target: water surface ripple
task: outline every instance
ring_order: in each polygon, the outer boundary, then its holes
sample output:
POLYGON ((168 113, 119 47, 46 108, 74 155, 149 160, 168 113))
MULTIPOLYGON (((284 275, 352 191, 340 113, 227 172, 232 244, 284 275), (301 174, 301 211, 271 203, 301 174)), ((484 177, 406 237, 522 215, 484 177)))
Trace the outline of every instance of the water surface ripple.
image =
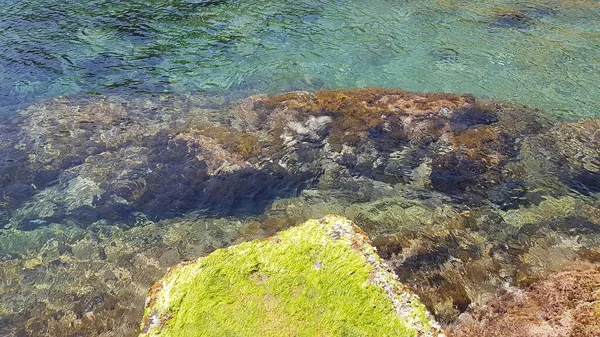
POLYGON ((340 88, 375 86, 397 87, 419 91, 469 92, 477 95, 527 104, 572 117, 598 115, 600 88, 597 82, 600 65, 600 3, 590 0, 481 1, 477 2, 444 0, 430 1, 314 1, 181 1, 163 0, 122 2, 106 0, 28 1, 2 0, 0 18, 0 105, 5 112, 14 111, 16 106, 60 95, 123 93, 196 92, 200 90, 235 92, 278 92, 301 89, 340 88))
POLYGON ((351 218, 369 235, 379 252, 405 283, 414 289, 439 322, 452 326, 461 314, 488 302, 510 287, 525 287, 556 272, 600 266, 600 131, 600 2, 591 0, 472 1, 306 0, 295 1, 239 0, 87 0, 0 1, 0 336, 136 336, 147 289, 173 265, 246 240, 262 239, 295 224, 332 213, 351 218))

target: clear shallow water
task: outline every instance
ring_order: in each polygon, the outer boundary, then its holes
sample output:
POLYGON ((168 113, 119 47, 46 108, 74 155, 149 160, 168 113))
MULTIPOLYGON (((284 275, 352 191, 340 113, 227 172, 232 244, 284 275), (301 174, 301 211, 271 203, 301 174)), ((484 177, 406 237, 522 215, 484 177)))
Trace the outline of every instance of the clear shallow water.
POLYGON ((405 282, 417 290, 439 321, 450 324, 470 306, 482 304, 510 285, 526 285, 553 272, 584 263, 600 263, 600 120, 581 117, 600 117, 598 77, 600 4, 596 1, 465 2, 451 1, 233 1, 21 2, 0 0, 0 311, 0 336, 136 336, 147 289, 171 266, 243 240, 260 239, 305 220, 335 213, 352 218, 370 235, 381 254, 405 282), (411 90, 465 93, 543 108, 537 112, 519 105, 476 103, 472 97, 443 96, 419 97, 403 92, 368 90, 285 96, 281 98, 245 97, 252 94, 369 86, 400 87, 411 90))
POLYGON ((598 75, 600 71, 600 3, 594 0, 562 1, 379 1, 105 1, 22 1, 2 0, 0 18, 0 105, 6 114, 22 105, 61 95, 124 93, 196 92, 201 90, 241 94, 309 89, 376 86, 397 87, 415 91, 441 91, 465 93, 526 104, 573 118, 600 114, 598 75))

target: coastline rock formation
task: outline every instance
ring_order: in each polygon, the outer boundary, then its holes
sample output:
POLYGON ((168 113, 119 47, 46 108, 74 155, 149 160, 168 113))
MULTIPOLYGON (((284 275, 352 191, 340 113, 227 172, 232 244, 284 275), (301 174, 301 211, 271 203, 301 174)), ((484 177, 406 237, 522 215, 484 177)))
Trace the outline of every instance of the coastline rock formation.
POLYGON ((560 337, 564 336, 593 337, 600 335, 600 267, 596 265, 580 270, 562 272, 551 275, 548 279, 536 283, 524 290, 514 288, 499 298, 467 314, 461 315, 458 325, 451 330, 450 336, 461 337, 490 337, 494 336, 513 337, 527 336, 532 337, 560 337))
POLYGON ((367 235, 343 217, 328 216, 319 220, 311 220, 264 240, 244 243, 216 251, 193 262, 187 262, 174 267, 150 290, 140 336, 313 336, 443 336, 417 297, 395 279, 371 245, 367 235))
POLYGON ((276 199, 293 197, 310 188, 344 191, 364 190, 363 200, 377 199, 386 189, 379 186, 406 185, 418 179, 431 190, 466 204, 478 204, 487 199, 504 207, 517 207, 528 187, 510 165, 518 160, 521 139, 545 131, 547 127, 522 107, 478 102, 470 95, 422 94, 390 89, 369 88, 355 90, 288 93, 280 96, 257 96, 249 98, 236 107, 226 109, 190 108, 188 102, 129 102, 116 99, 76 102, 57 100, 27 108, 13 123, 18 126, 2 137, 8 161, 2 168, 3 176, 10 176, 0 187, 7 208, 1 219, 5 226, 27 230, 57 221, 67 220, 85 226, 101 220, 132 225, 136 214, 142 212, 155 220, 181 215, 190 211, 200 211, 209 216, 236 216, 259 215, 276 199))
POLYGON ((541 112, 513 104, 481 101, 469 95, 417 93, 381 88, 289 93, 275 96, 260 95, 231 103, 214 96, 167 96, 149 99, 115 97, 58 99, 31 106, 0 127, 0 274, 5 283, 0 289, 0 335, 136 336, 147 290, 168 267, 241 242, 265 238, 296 224, 335 213, 351 220, 369 235, 382 258, 392 267, 402 283, 410 287, 440 323, 453 325, 461 313, 489 302, 512 286, 527 287, 576 263, 600 263, 600 144, 598 120, 556 121, 541 112))

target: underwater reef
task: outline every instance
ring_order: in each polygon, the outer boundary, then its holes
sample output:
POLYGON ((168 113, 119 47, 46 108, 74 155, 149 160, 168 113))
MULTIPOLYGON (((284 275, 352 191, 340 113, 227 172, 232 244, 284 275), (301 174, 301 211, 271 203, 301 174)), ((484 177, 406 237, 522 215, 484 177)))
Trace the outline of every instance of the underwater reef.
POLYGON ((498 336, 500 330, 502 336, 513 337, 521 336, 542 337, 565 336, 600 336, 600 266, 596 265, 578 266, 580 270, 574 270, 553 274, 547 279, 534 284, 525 290, 517 289, 512 289, 497 299, 461 317, 459 324, 454 328, 450 335, 463 337, 476 336, 498 336))
POLYGON ((346 219, 335 216, 328 216, 319 220, 311 220, 264 240, 248 242, 216 251, 193 262, 188 262, 175 266, 150 290, 140 336, 352 336, 443 336, 417 297, 398 281, 377 255, 366 234, 346 219))
POLYGON ((211 216, 236 216, 259 215, 276 199, 294 197, 308 189, 348 191, 361 189, 386 195, 386 187, 405 187, 419 179, 427 179, 424 194, 437 195, 472 207, 489 201, 503 209, 517 208, 531 199, 524 196, 535 191, 538 183, 528 180, 532 168, 522 166, 524 146, 534 147, 532 156, 546 156, 545 150, 555 152, 536 175, 550 174, 562 181, 546 193, 553 195, 571 187, 585 193, 598 191, 597 148, 590 146, 598 142, 593 124, 577 144, 570 136, 579 126, 567 124, 551 129, 551 124, 524 107, 476 101, 474 97, 445 94, 416 94, 398 90, 376 88, 340 91, 296 92, 273 97, 255 96, 230 109, 189 108, 183 100, 162 104, 150 101, 126 102, 116 98, 87 102, 55 101, 30 107, 22 112, 2 138, 6 161, 2 168, 2 203, 7 206, 0 219, 5 227, 23 229, 36 228, 60 219, 86 226, 101 220, 131 225, 140 211, 155 221, 195 211, 211 216), (578 157, 578 147, 584 147, 586 157, 578 157))
POLYGON ((15 336, 137 336, 147 291, 169 267, 242 242, 266 238, 297 224, 334 213, 351 220, 369 236, 381 257, 442 325, 456 325, 460 315, 485 305, 512 288, 527 288, 575 264, 600 263, 600 123, 598 119, 558 120, 541 111, 514 104, 481 100, 469 95, 409 92, 397 89, 369 88, 252 96, 237 102, 214 96, 162 96, 150 99, 111 97, 57 99, 29 106, 0 126, 0 272, 0 335, 15 336))

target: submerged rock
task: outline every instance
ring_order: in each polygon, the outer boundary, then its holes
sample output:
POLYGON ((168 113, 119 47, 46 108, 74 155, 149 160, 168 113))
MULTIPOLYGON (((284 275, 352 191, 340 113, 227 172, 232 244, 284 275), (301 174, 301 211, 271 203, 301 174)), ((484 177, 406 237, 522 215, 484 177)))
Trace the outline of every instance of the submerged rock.
POLYGON ((501 297, 492 301, 486 305, 463 315, 457 326, 452 329, 450 335, 458 337, 518 337, 522 336, 539 337, 555 337, 564 336, 593 337, 600 335, 600 266, 588 266, 584 270, 562 272, 551 275, 548 279, 536 283, 524 290, 512 289, 501 297))
POLYGON ((75 335, 134 336, 142 313, 145 291, 169 266, 239 242, 268 237, 295 224, 334 213, 352 220, 371 237, 382 258, 388 262, 403 284, 409 285, 439 322, 452 324, 463 311, 486 303, 511 286, 528 286, 573 263, 599 260, 600 228, 598 120, 554 122, 540 112, 513 104, 481 101, 467 95, 413 93, 394 89, 370 88, 253 96, 229 106, 202 98, 176 97, 146 100, 111 97, 88 99, 60 99, 31 106, 0 130, 0 224, 7 229, 0 230, 0 274, 6 285, 0 288, 0 335, 75 335))
POLYGON ((0 222, 15 228, 30 229, 66 219, 84 227, 102 219, 131 226, 137 213, 142 212, 154 220, 165 219, 195 211, 211 216, 243 216, 263 214, 274 200, 299 196, 304 190, 325 190, 348 195, 348 202, 363 202, 401 193, 431 197, 450 198, 449 202, 473 207, 488 204, 507 210, 537 202, 541 194, 563 194, 572 189, 584 194, 597 193, 600 187, 596 170, 598 153, 593 147, 595 134, 567 126, 553 127, 535 111, 516 105, 478 101, 473 96, 432 93, 414 93, 396 89, 368 88, 348 90, 289 93, 277 96, 253 96, 233 107, 224 108, 192 103, 181 97, 165 101, 126 101, 116 97, 99 100, 58 100, 29 107, 15 120, 9 132, 0 136, 0 151, 10 159, 0 167, 0 188, 1 202, 9 207, 0 214, 0 222), (579 133, 592 141, 568 142, 579 133), (543 175, 552 175, 554 180, 540 181, 543 175), (579 146, 586 157, 576 156, 579 146))
POLYGON ((560 170, 571 174, 561 176, 563 180, 567 185, 583 194, 600 193, 600 119, 584 119, 578 122, 564 123, 557 125, 551 134, 556 142, 556 149, 561 153, 555 157, 566 159, 561 164, 560 170))
POLYGON ((561 199, 547 199, 538 206, 534 205, 506 211, 478 208, 459 213, 449 208, 445 210, 414 201, 400 203, 399 199, 371 204, 371 208, 355 206, 343 213, 354 219, 358 225, 369 233, 382 258, 386 260, 403 283, 409 284, 440 323, 451 324, 467 309, 481 305, 504 292, 508 286, 525 286, 547 277, 550 273, 563 271, 571 265, 598 260, 597 249, 600 245, 600 228, 598 208, 590 205, 588 201, 566 197, 561 199), (354 208, 361 210, 356 216, 351 213, 354 208))
POLYGON ((136 226, 127 229, 120 226, 100 223, 83 228, 77 226, 52 224, 31 231, 7 230, 0 232, 0 277, 4 282, 0 290, 0 317, 2 317, 1 336, 84 336, 123 337, 139 335, 139 321, 142 317, 147 289, 163 276, 169 266, 207 254, 215 249, 231 245, 240 237, 239 230, 246 224, 232 219, 208 219, 190 215, 186 218, 179 218, 157 223, 139 218, 136 226))
POLYGON ((316 335, 339 336, 357 335, 364 336, 443 336, 418 299, 389 272, 369 242, 366 235, 345 218, 329 216, 319 220, 312 220, 282 232, 266 240, 244 243, 214 252, 206 257, 174 267, 150 290, 140 336, 281 336, 316 335))
POLYGON ((526 11, 515 9, 506 9, 502 10, 497 10, 493 19, 489 26, 493 27, 506 28, 520 29, 524 30, 526 29, 530 29, 533 23, 533 20, 526 11))

